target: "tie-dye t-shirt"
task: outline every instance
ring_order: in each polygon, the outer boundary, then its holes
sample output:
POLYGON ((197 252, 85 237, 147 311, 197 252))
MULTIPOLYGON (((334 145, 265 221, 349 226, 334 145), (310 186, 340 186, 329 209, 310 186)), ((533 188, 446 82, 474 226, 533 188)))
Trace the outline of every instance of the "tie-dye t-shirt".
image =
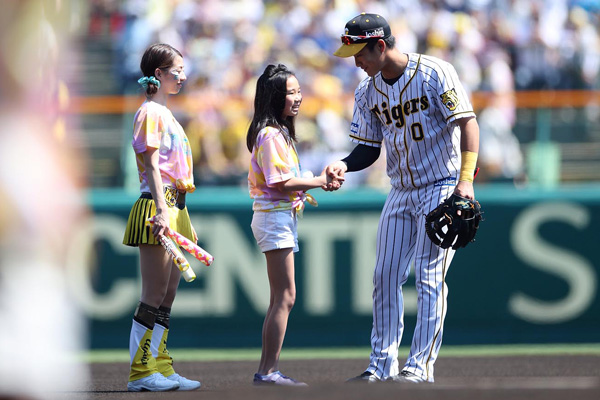
POLYGON ((194 192, 195 188, 193 177, 193 164, 190 143, 182 127, 176 120, 168 108, 153 101, 145 101, 136 113, 134 120, 134 129, 132 145, 136 155, 136 159, 139 176, 141 192, 150 192, 142 153, 148 148, 159 148, 159 167, 163 185, 174 187, 182 191, 194 192))
POLYGON ((276 183, 283 182, 295 177, 301 177, 298 156, 294 146, 286 141, 284 134, 279 129, 272 127, 266 127, 259 132, 252 154, 248 178, 250 197, 254 199, 253 210, 258 211, 269 211, 290 209, 302 201, 302 191, 284 192, 278 190, 276 183))

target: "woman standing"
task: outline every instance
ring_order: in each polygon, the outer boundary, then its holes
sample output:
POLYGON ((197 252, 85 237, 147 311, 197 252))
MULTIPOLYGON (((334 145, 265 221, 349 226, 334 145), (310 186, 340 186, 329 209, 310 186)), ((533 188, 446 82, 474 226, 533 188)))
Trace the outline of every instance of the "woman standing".
POLYGON ((303 210, 305 200, 312 201, 312 196, 305 194, 306 190, 322 187, 332 181, 323 174, 317 177, 303 178, 295 146, 296 138, 294 119, 298 114, 302 96, 299 83, 294 74, 283 65, 268 65, 258 80, 254 103, 255 113, 247 134, 247 146, 252 155, 248 178, 250 195, 254 200, 253 207, 254 213, 251 227, 256 240, 266 258, 268 279, 270 284, 270 302, 264 322, 262 336, 262 354, 258 370, 254 377, 254 385, 272 385, 303 386, 307 385, 282 374, 278 369, 278 363, 287 325, 288 317, 295 301, 294 252, 298 251, 296 212, 303 210))
POLYGON ((185 195, 194 191, 191 150, 189 142, 183 129, 166 106, 170 95, 178 94, 186 78, 182 54, 168 44, 154 44, 145 51, 140 64, 143 76, 139 81, 146 93, 146 100, 138 110, 135 116, 132 146, 135 152, 140 182, 141 195, 132 208, 129 218, 123 242, 126 245, 139 247, 142 283, 141 299, 134 313, 129 345, 131 364, 128 386, 129 391, 195 390, 201 386, 200 382, 187 379, 176 373, 173 368, 173 361, 166 347, 171 307, 174 301, 181 274, 157 239, 171 228, 194 241, 198 240, 191 224, 185 202, 185 195), (146 220, 155 215, 155 223, 151 229, 145 226, 146 220))

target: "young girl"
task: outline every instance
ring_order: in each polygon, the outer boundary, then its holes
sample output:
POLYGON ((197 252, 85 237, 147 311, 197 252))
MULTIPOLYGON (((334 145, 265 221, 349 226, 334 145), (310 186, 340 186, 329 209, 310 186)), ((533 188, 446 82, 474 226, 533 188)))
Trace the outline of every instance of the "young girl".
POLYGON ((136 112, 132 144, 135 151, 140 182, 141 195, 132 208, 123 241, 126 245, 139 247, 142 282, 141 298, 134 315, 129 344, 131 364, 128 386, 128 391, 142 391, 193 390, 200 387, 200 382, 187 379, 174 372, 172 359, 166 347, 171 309, 180 279, 180 272, 157 239, 169 229, 173 229, 190 239, 196 241, 196 234, 191 224, 185 202, 185 195, 194 191, 191 150, 185 132, 167 107, 168 96, 179 92, 186 78, 181 52, 166 44, 154 44, 146 50, 141 61, 142 78, 138 81, 146 91, 146 100, 136 112), (145 226, 146 220, 155 215, 155 223, 152 229, 145 226))
POLYGON ((254 104, 255 113, 247 134, 247 146, 252 155, 248 178, 250 197, 254 199, 253 208, 254 212, 251 228, 261 251, 265 254, 270 288, 270 302, 264 322, 262 336, 262 354, 258 370, 254 377, 254 385, 274 385, 303 386, 307 385, 282 374, 278 369, 278 363, 287 325, 288 317, 295 301, 294 252, 298 251, 296 216, 297 211, 301 211, 307 198, 306 190, 325 186, 333 181, 324 174, 317 177, 302 178, 297 153, 295 149, 296 136, 294 124, 302 99, 300 86, 294 74, 283 65, 268 65, 258 80, 254 104))

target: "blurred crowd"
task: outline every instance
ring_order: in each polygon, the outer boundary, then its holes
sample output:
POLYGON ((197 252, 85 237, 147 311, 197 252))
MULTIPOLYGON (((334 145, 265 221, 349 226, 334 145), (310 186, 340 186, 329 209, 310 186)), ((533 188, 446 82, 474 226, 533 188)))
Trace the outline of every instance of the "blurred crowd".
MULTIPOLYGON (((524 174, 523 152, 512 130, 516 116, 514 90, 561 89, 600 89, 600 3, 596 0, 301 0, 95 0, 90 2, 89 36, 111 35, 114 46, 115 73, 125 94, 139 92, 135 82, 140 76, 139 61, 145 48, 153 42, 166 42, 181 50, 185 57, 188 80, 183 93, 193 105, 193 111, 179 115, 194 146, 194 158, 197 163, 196 174, 199 185, 245 184, 249 156, 244 139, 251 114, 255 80, 268 63, 285 63, 297 73, 305 98, 298 121, 299 151, 303 167, 317 173, 330 161, 344 154, 353 147, 347 136, 352 110, 354 88, 365 76, 362 70, 355 68, 353 60, 331 56, 337 47, 346 21, 361 12, 381 13, 389 22, 402 52, 418 52, 436 56, 453 63, 468 91, 484 91, 490 94, 484 106, 476 104, 481 131, 480 163, 483 180, 522 179, 524 174)), ((348 184, 388 185, 383 168, 371 168, 348 179, 348 184)))
POLYGON ((87 262, 72 262, 75 238, 81 238, 81 227, 87 227, 90 220, 83 193, 85 182, 79 181, 75 171, 85 170, 84 154, 73 149, 69 140, 65 140, 68 128, 62 113, 68 98, 63 72, 73 59, 70 40, 72 29, 71 10, 58 0, 22 0, 3 2, 0 18, 0 123, 3 128, 0 132, 0 190, 4 205, 0 211, 0 310, 4 326, 0 335, 0 399, 63 399, 65 393, 79 391, 76 397, 86 399, 88 394, 80 391, 87 382, 89 370, 79 357, 86 344, 87 326, 76 301, 71 278, 89 267, 87 262))

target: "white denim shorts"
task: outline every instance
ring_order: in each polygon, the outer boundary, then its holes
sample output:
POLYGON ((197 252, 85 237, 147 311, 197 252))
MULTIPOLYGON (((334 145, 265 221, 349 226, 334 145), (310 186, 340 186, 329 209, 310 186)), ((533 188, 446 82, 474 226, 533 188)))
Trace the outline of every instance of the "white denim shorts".
POLYGON ((278 249, 293 248, 294 253, 299 251, 297 235, 297 220, 295 210, 279 210, 277 211, 255 211, 253 215, 251 226, 253 233, 259 247, 263 253, 269 251, 278 249))

